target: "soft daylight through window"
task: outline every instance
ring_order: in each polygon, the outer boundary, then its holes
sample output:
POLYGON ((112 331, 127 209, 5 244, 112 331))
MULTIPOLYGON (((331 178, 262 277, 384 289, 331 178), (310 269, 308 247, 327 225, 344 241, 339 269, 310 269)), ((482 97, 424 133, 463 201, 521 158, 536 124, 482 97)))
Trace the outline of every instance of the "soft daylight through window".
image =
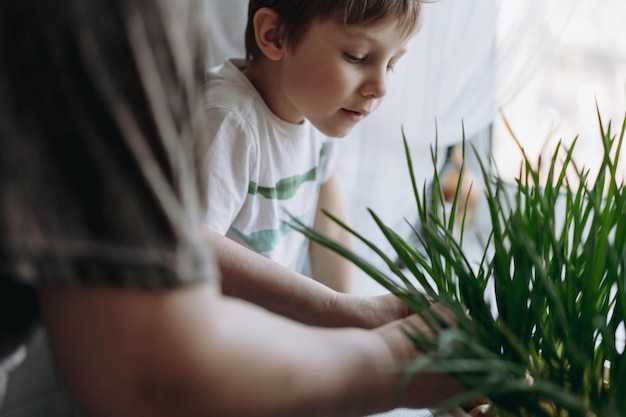
MULTIPOLYGON (((536 2, 537 12, 547 16, 551 14, 552 21, 544 23, 544 43, 557 41, 539 65, 529 82, 525 83, 513 100, 505 103, 502 110, 514 133, 531 159, 535 160, 542 153, 544 158, 550 158, 558 141, 568 146, 576 136, 580 136, 575 148, 574 159, 580 167, 585 166, 593 171, 602 156, 596 101, 604 124, 611 120, 614 132, 620 128, 626 111, 626 22, 626 0, 580 0, 570 15, 566 24, 560 25, 558 19, 564 17, 565 11, 548 10, 549 2, 536 2)), ((494 131, 494 157, 500 176, 511 179, 518 177, 522 156, 500 117, 497 117, 494 131)), ((516 15, 515 1, 502 1, 500 15, 502 19, 516 15)), ((621 155, 620 173, 623 177, 626 173, 626 155, 621 155)), ((516 65, 532 65, 532 59, 516 65)), ((532 56, 532 52, 520 50, 521 54, 532 56)), ((546 46, 539 43, 536 48, 546 46)))

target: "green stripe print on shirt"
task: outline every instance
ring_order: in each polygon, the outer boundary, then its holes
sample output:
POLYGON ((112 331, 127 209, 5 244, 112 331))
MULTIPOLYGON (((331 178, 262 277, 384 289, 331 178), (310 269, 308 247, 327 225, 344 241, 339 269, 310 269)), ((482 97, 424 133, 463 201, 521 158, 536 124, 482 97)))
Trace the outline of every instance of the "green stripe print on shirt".
MULTIPOLYGON (((303 174, 284 178, 279 180, 274 187, 269 187, 261 186, 253 181, 249 181, 248 194, 255 195, 260 195, 267 199, 284 200, 292 198, 300 187, 304 183, 316 180, 319 167, 315 167, 303 174)), ((320 149, 320 161, 322 161, 325 153, 326 153, 326 146, 325 142, 320 149)))
MULTIPOLYGON (((289 222, 282 222, 279 229, 270 229, 262 230, 246 235, 239 230, 232 227, 231 226, 230 231, 235 234, 252 249, 258 253, 271 252, 279 241, 281 237, 289 233, 296 232, 289 224, 289 222)), ((307 216, 303 216, 298 220, 302 221, 307 216)))
POLYGON ((249 183, 248 194, 255 195, 260 195, 268 199, 285 200, 292 198, 302 184, 316 179, 317 175, 317 166, 304 174, 285 178, 278 181, 274 187, 263 187, 252 181, 249 183))

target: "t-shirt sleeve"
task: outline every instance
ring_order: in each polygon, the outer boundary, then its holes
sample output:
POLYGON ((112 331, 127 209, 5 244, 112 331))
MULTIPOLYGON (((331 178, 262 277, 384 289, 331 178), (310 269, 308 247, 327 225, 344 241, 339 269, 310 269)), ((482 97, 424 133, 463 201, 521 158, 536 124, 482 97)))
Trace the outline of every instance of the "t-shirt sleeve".
POLYGON ((3 2, 2 25, 8 35, 0 37, 0 53, 5 57, 0 74, 0 140, 3 174, 0 178, 2 264, 8 274, 26 284, 91 282, 156 287, 199 279, 210 271, 206 248, 201 243, 201 216, 204 210, 204 190, 200 187, 196 148, 199 138, 207 134, 203 116, 204 66, 202 32, 191 30, 202 26, 201 13, 186 3, 155 1, 147 4, 117 0, 106 6, 90 2, 70 2, 67 7, 55 6, 24 9, 29 2, 3 2), (48 21, 44 28, 14 18, 26 10, 25 16, 48 21), (10 30, 19 24, 33 25, 32 31, 21 27, 10 30), (189 31, 186 36, 180 36, 180 27, 189 31), (29 53, 27 46, 40 49, 29 53))
POLYGON ((225 235, 239 213, 246 197, 251 182, 258 177, 256 173, 258 154, 256 133, 242 117, 230 110, 219 108, 212 108, 207 110, 207 115, 209 134, 207 140, 208 146, 204 156, 204 169, 206 173, 207 191, 207 210, 204 219, 205 225, 221 234, 225 235))
POLYGON ((196 148, 200 138, 207 134, 203 111, 204 40, 201 11, 196 9, 202 2, 189 2, 113 0, 106 2, 7 0, 0 4, 0 218, 0 359, 22 341, 39 319, 36 289, 41 286, 63 286, 92 285, 157 289, 194 282, 218 283, 217 271, 200 229, 206 201, 196 148))

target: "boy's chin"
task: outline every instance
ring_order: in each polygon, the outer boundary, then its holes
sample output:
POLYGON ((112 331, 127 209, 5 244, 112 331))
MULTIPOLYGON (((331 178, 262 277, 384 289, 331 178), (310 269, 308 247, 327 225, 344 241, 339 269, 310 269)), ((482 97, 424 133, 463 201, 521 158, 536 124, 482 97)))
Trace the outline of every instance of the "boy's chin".
POLYGON ((329 137, 336 138, 338 139, 343 138, 349 134, 353 129, 353 127, 349 128, 340 128, 322 129, 318 128, 323 134, 329 137))

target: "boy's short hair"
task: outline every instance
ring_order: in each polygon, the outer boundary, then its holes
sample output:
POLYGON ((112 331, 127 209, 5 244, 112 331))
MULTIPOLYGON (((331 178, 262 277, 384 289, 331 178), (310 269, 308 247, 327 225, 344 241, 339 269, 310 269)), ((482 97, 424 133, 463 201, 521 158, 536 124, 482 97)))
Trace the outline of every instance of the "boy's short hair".
POLYGON ((291 48, 296 46, 313 21, 317 20, 322 21, 333 18, 346 25, 380 22, 389 19, 397 19, 405 31, 408 38, 418 27, 422 0, 249 0, 248 19, 245 35, 246 59, 250 62, 261 57, 262 53, 256 43, 253 18, 256 12, 263 7, 267 7, 275 11, 279 17, 287 38, 287 48, 291 48))

